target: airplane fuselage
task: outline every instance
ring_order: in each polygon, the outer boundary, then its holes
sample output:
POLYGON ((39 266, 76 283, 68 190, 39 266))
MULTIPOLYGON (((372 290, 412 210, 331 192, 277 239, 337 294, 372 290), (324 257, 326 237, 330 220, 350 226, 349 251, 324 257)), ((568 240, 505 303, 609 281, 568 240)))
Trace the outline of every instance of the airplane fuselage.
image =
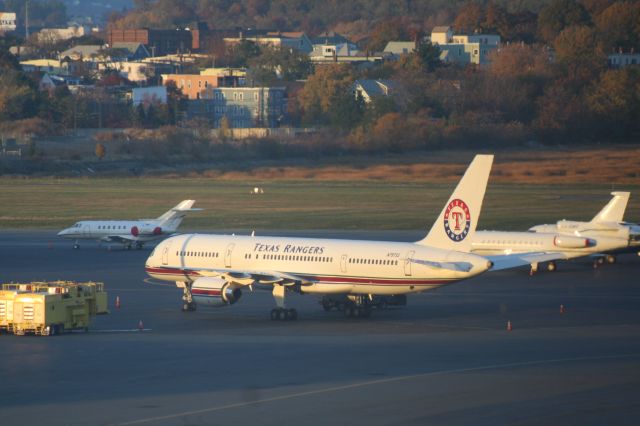
POLYGON ((83 221, 79 222, 74 225, 59 232, 58 236, 64 238, 77 240, 84 239, 108 241, 122 241, 147 242, 159 239, 165 236, 165 232, 174 232, 171 230, 163 230, 155 221, 128 221, 83 221))
POLYGON ((304 293, 329 294, 360 294, 383 295, 415 293, 439 287, 486 271, 491 265, 486 259, 472 254, 432 248, 412 243, 350 240, 211 235, 186 234, 169 238, 158 245, 147 261, 145 269, 150 276, 158 279, 177 282, 193 282, 201 277, 212 276, 211 271, 221 274, 227 271, 246 271, 256 275, 291 276, 301 280, 300 291, 304 293), (435 263, 456 266, 447 268, 437 267, 435 263))
POLYGON ((614 236, 607 237, 601 236, 596 239, 585 236, 563 235, 556 233, 519 232, 501 231, 476 231, 472 243, 472 252, 481 256, 500 255, 507 255, 517 253, 544 252, 561 252, 568 258, 574 258, 615 249, 626 246, 625 240, 614 236))

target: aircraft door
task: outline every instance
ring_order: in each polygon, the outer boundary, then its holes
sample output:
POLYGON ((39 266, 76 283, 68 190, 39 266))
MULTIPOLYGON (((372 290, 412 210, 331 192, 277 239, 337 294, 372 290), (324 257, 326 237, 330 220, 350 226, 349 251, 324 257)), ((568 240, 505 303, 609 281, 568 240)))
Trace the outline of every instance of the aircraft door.
POLYGON ((227 268, 231 268, 231 258, 232 252, 236 244, 232 243, 228 245, 225 252, 225 267, 227 268))
POLYGON ((341 258, 341 272, 346 273, 347 271, 348 254, 343 254, 341 258))
POLYGON ((405 258, 404 265, 404 270, 405 276, 411 276, 412 272, 411 268, 412 260, 415 254, 415 250, 414 252, 413 250, 408 252, 405 258))
POLYGON ((88 224, 83 224, 82 229, 82 234, 86 236, 90 234, 90 225, 88 224))
POLYGON ((168 265, 171 242, 169 242, 164 246, 162 254, 162 264, 164 265, 168 265))

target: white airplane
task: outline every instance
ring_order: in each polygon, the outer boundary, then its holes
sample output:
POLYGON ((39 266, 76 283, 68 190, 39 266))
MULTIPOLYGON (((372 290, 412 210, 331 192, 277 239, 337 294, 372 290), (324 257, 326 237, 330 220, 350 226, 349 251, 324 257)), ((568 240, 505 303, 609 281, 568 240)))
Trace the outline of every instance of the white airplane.
POLYGON ((259 285, 270 286, 277 305, 271 312, 271 320, 297 319, 296 309, 286 309, 285 298, 287 291, 309 294, 325 295, 324 303, 342 304, 348 316, 368 316, 377 300, 389 296, 422 292, 477 275, 490 269, 493 264, 485 258, 469 253, 472 239, 478 220, 493 159, 492 155, 477 155, 467 170, 426 237, 414 243, 375 241, 222 235, 185 234, 169 238, 159 244, 147 259, 145 270, 153 278, 175 282, 178 287, 183 289, 183 310, 195 310, 197 304, 212 306, 232 305, 238 301, 244 288, 259 285))
POLYGON ((79 249, 79 239, 97 240, 107 242, 117 242, 123 244, 128 250, 135 244, 136 249, 141 249, 145 243, 162 238, 176 231, 187 212, 201 211, 202 209, 192 207, 196 200, 185 200, 156 219, 122 220, 115 221, 111 220, 101 220, 81 221, 76 223, 72 226, 61 231, 57 235, 63 238, 75 240, 74 249, 79 249))
POLYGON ((596 256, 594 262, 594 268, 606 261, 610 263, 615 263, 616 259, 615 253, 622 252, 637 252, 640 256, 640 225, 626 222, 623 219, 630 195, 630 192, 611 192, 612 198, 606 206, 589 222, 561 220, 554 224, 536 225, 529 230, 538 233, 547 233, 551 232, 567 236, 584 237, 600 241, 609 240, 620 241, 620 246, 614 248, 598 250, 597 252, 604 255, 596 256))
POLYGON ((537 272, 539 263, 547 262, 547 269, 554 272, 557 268, 556 261, 582 257, 617 249, 627 244, 622 240, 617 238, 600 237, 597 239, 553 233, 517 232, 501 231, 477 231, 472 242, 472 253, 486 257, 495 263, 494 271, 519 266, 530 265, 530 274, 537 272))

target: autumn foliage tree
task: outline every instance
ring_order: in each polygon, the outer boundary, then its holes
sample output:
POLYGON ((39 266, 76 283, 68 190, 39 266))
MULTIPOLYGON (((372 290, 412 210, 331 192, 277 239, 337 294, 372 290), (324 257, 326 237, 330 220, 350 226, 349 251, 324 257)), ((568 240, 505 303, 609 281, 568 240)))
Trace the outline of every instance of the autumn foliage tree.
POLYGON ((298 97, 303 114, 303 122, 310 124, 328 124, 340 128, 349 128, 359 121, 362 113, 361 106, 353 94, 352 87, 355 80, 355 76, 351 67, 345 64, 337 64, 318 67, 315 73, 309 77, 307 82, 298 97))

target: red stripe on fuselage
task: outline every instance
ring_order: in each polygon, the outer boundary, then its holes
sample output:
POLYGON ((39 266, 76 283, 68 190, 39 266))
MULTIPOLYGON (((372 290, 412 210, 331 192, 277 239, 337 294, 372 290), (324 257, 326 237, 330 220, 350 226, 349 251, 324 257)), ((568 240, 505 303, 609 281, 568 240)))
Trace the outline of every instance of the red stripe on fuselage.
MULTIPOLYGON (((450 283, 455 280, 439 279, 413 279, 407 278, 389 279, 370 277, 329 276, 311 275, 303 275, 292 273, 303 278, 320 283, 335 284, 341 283, 371 285, 433 285, 450 283)), ((201 276, 197 271, 185 270, 177 268, 145 268, 146 272, 152 274, 194 276, 201 276)))

